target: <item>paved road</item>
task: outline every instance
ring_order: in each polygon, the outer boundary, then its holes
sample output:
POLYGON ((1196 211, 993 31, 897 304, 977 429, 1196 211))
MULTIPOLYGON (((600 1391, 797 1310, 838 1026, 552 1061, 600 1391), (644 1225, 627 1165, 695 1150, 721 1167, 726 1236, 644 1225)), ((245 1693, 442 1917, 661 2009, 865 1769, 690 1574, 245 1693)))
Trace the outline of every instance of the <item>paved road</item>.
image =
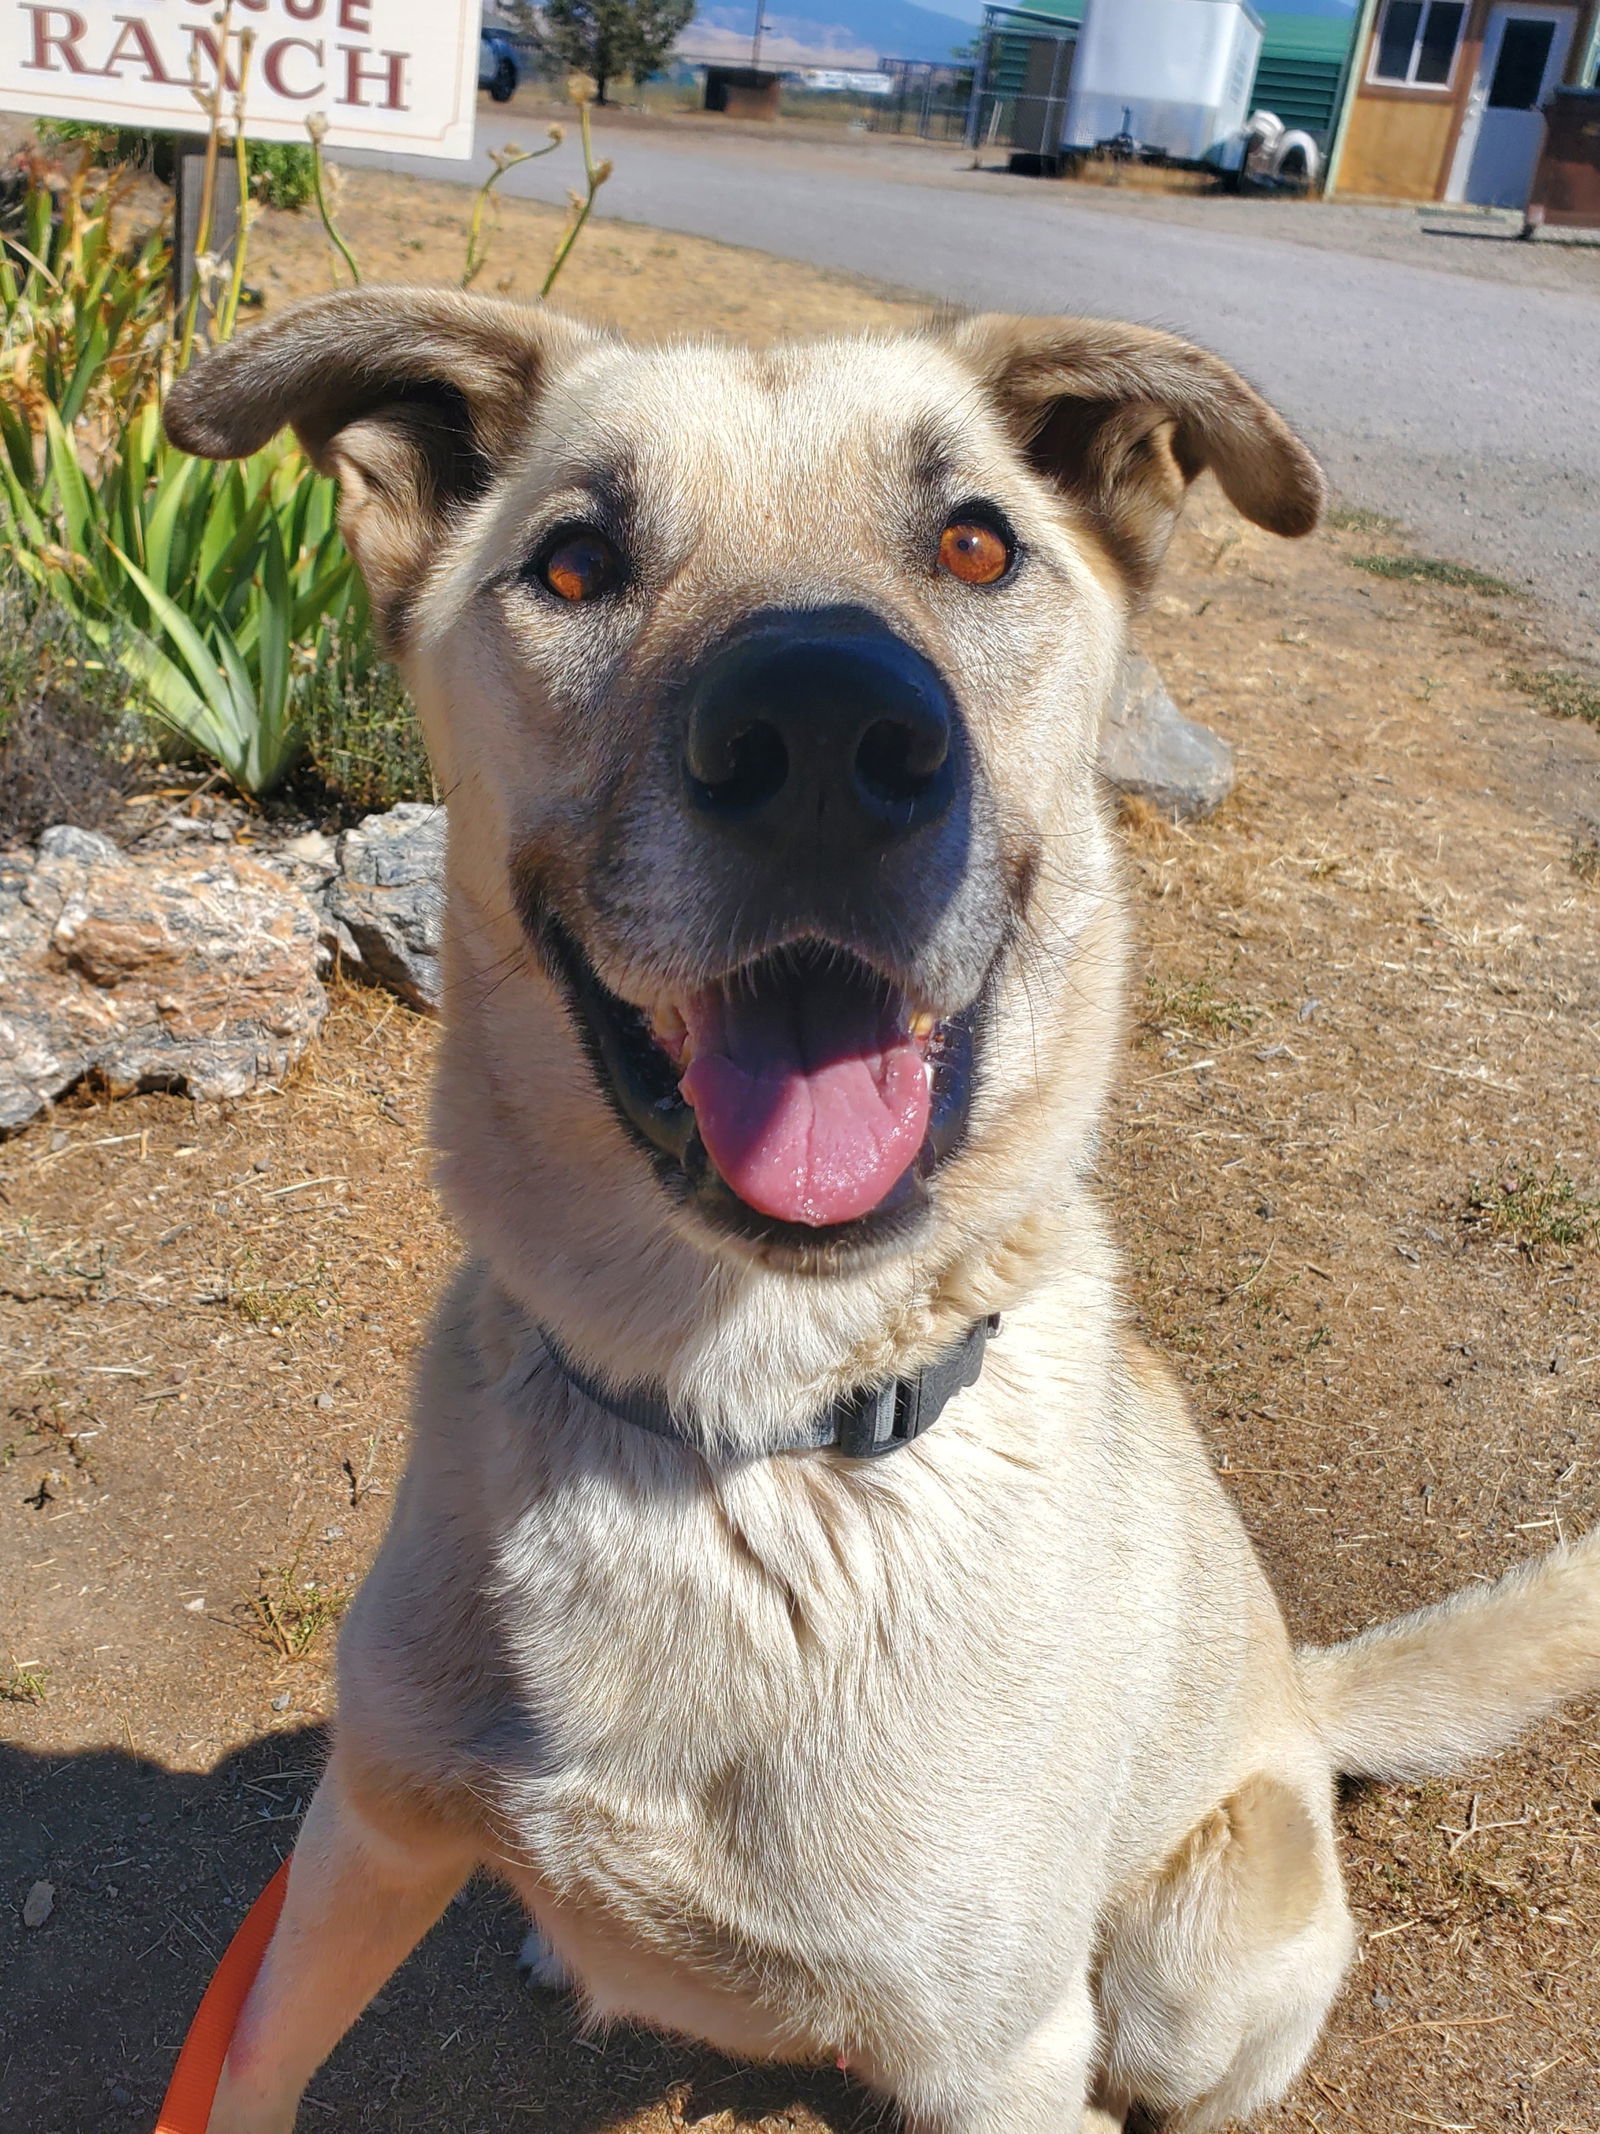
MULTIPOLYGON (((607 214, 837 267, 956 302, 1034 312, 1073 310, 1134 318, 1192 334, 1238 364, 1279 404, 1320 452, 1343 498, 1402 518, 1422 548, 1530 585, 1557 611, 1556 632, 1574 650, 1600 654, 1600 253, 1460 241, 1469 231, 1425 236, 1412 214, 1108 195, 1103 206, 1070 189, 961 169, 961 155, 884 142, 820 145, 618 127, 600 140, 617 169, 602 198, 607 214)), ((508 180, 510 189, 559 203, 574 178, 575 143, 508 180)), ((481 139, 542 141, 542 121, 486 111, 481 139)), ((467 166, 351 156, 429 175, 474 176, 467 166)))

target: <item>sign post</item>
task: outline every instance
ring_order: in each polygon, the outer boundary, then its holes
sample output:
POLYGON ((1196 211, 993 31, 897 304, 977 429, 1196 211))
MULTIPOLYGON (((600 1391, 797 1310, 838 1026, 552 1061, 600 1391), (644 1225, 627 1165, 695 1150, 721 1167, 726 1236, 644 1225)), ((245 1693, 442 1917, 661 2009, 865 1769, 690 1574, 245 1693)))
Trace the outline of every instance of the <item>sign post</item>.
MULTIPOLYGON (((197 272, 197 257, 203 233, 209 255, 218 259, 231 254, 238 240, 241 209, 237 160, 230 152, 217 155, 212 171, 208 222, 206 214, 206 171, 208 151, 206 140, 178 137, 173 178, 173 308, 181 317, 187 305, 197 272)), ((200 315, 203 322, 211 317, 210 292, 202 279, 200 315)))
POLYGON ((208 103, 222 80, 230 132, 241 32, 252 33, 244 131, 252 139, 305 142, 308 117, 326 120, 326 147, 372 147, 460 161, 472 156, 481 0, 234 0, 226 55, 217 0, 0 0, 0 109, 32 117, 77 119, 116 127, 194 133, 198 90, 208 103))

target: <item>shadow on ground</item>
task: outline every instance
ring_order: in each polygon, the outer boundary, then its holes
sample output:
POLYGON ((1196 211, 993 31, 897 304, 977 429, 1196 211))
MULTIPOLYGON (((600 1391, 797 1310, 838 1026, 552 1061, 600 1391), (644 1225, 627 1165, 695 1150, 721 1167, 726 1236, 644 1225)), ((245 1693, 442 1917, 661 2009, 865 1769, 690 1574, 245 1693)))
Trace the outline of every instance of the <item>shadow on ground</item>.
MULTIPOLYGON (((153 2122, 185 2026, 232 1931, 287 1849, 325 1751, 320 1731, 302 1728, 257 1738, 206 1773, 177 1773, 113 1746, 51 1757, 0 1744, 0 1847, 5 1894, 0 1956, 0 2128, 45 2134, 142 2134, 153 2122), (54 1909, 40 1927, 22 1925, 23 1900, 37 1881, 54 1885, 54 1909)), ((380 1996, 314 2082, 299 2126, 338 2134, 380 2128, 470 2134, 549 2128, 552 2134, 598 2134, 635 2114, 666 2131, 730 2110, 739 2122, 859 2130, 881 2122, 879 2103, 833 2074, 741 2067, 700 2049, 622 2027, 601 2038, 580 2035, 572 2002, 524 1987, 513 1964, 525 1922, 507 1894, 483 1881, 472 1886, 380 1996)))

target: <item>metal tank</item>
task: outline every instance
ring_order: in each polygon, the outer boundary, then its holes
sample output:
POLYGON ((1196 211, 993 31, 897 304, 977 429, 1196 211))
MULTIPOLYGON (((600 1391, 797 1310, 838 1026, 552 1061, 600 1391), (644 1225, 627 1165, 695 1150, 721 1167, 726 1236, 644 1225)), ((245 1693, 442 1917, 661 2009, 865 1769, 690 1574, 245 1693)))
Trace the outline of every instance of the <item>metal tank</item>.
POLYGON ((1247 113, 1264 35, 1263 21, 1244 0, 1087 0, 1071 74, 1062 146, 1066 152, 1082 152, 1113 143, 1123 152, 1237 171, 1245 157, 1247 113))

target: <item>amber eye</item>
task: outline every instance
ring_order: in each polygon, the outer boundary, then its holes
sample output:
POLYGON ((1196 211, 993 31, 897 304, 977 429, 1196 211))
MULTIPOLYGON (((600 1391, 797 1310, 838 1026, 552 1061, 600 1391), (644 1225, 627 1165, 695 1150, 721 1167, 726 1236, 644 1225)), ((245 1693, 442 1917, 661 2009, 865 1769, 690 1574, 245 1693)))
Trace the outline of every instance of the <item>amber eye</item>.
POLYGON ((621 575, 620 561, 610 543, 596 531, 580 530, 561 535, 539 560, 536 573, 544 586, 564 600, 575 603, 590 600, 614 587, 621 575))
POLYGON ((939 546, 939 563, 952 576, 969 585, 988 585, 997 582, 1011 568, 1014 551, 1005 536, 989 524, 975 520, 955 520, 944 529, 939 546))

